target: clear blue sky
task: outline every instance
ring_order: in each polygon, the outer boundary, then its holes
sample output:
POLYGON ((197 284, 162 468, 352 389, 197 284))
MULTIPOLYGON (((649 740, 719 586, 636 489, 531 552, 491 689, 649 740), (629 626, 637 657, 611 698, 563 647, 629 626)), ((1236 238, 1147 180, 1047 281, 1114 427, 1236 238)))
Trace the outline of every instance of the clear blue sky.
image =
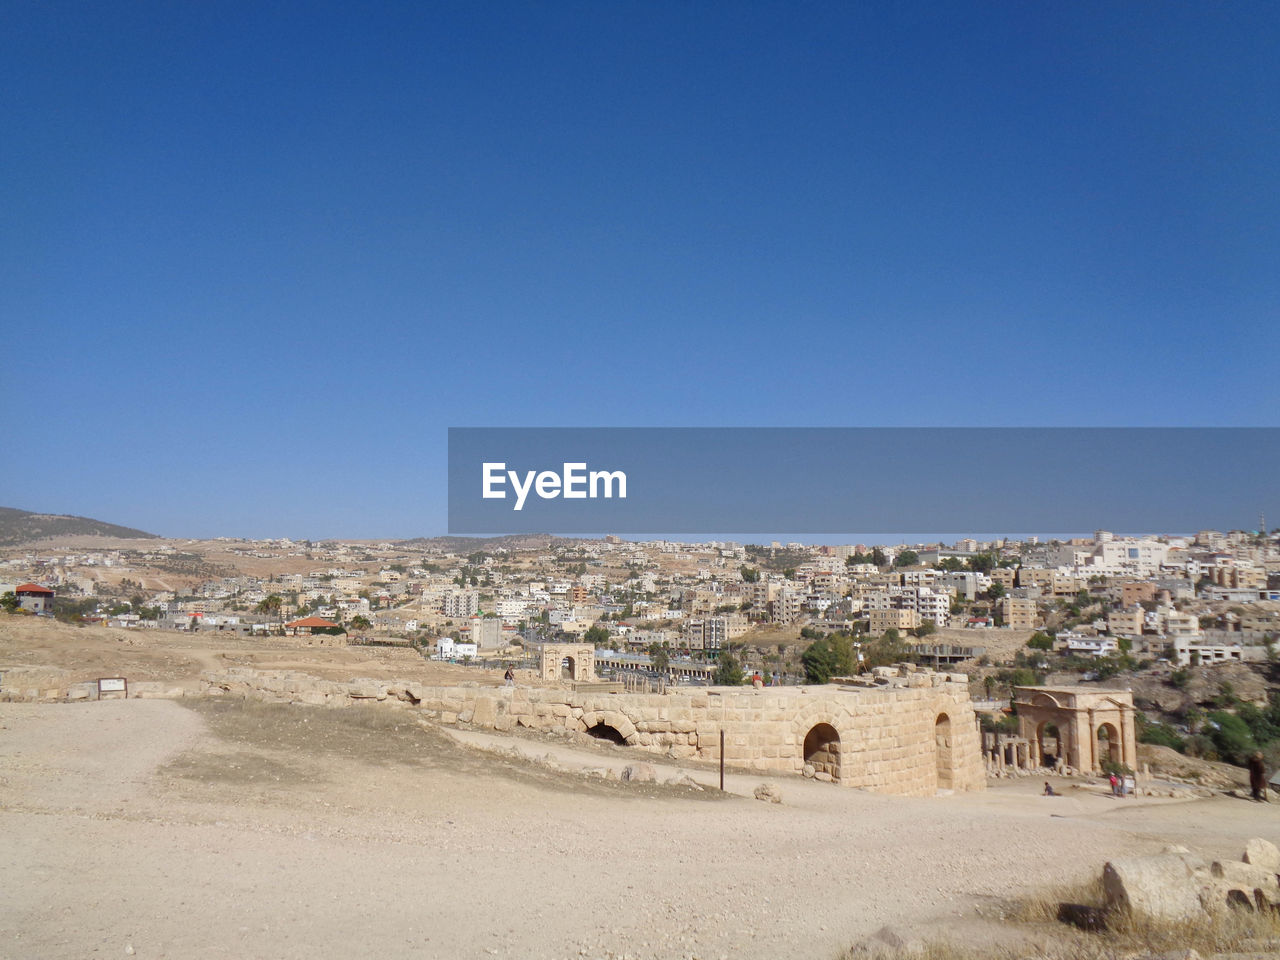
POLYGON ((445 428, 449 425, 1275 425, 1280 288, 1280 8, 1275 3, 715 3, 95 4, 13 0, 0 13, 0 324, 7 335, 0 404, 7 426, 0 505, 101 517, 168 535, 411 536, 445 531, 445 428))

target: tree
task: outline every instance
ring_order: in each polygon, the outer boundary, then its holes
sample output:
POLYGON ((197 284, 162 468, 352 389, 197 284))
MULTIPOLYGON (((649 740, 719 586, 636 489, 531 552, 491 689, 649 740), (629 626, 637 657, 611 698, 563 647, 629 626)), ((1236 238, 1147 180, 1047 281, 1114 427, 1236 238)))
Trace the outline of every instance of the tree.
POLYGON ((996 559, 994 555, 988 552, 984 552, 975 555, 968 560, 969 569, 974 572, 987 573, 996 566, 996 559))
POLYGON ((278 621, 281 619, 283 603, 282 597, 273 593, 266 597, 256 605, 255 609, 258 613, 276 617, 278 621))
POLYGON ((919 562, 919 556, 917 552, 912 550, 904 550, 894 559, 894 567, 904 567, 914 565, 919 562))
POLYGON ((371 623, 364 615, 357 615, 351 620, 350 625, 353 630, 361 631, 370 629, 371 623))
POLYGON ((1239 716, 1223 711, 1213 711, 1208 714, 1205 732, 1212 741, 1219 756, 1238 765, 1244 765, 1250 755, 1257 750, 1258 746, 1248 726, 1239 716))
POLYGON ((592 625, 583 635, 583 642, 598 646, 606 644, 610 641, 610 635, 607 628, 597 625, 592 625))
POLYGON ((1045 651, 1052 650, 1054 642, 1053 638, 1043 632, 1038 631, 1029 638, 1026 645, 1030 648, 1045 651))
POLYGON ((733 686, 742 685, 744 678, 743 672, 737 659, 730 653, 726 651, 720 655, 714 677, 715 685, 733 686))
POLYGON ((914 628, 910 631, 916 638, 923 638, 929 636, 937 631, 936 623, 930 619, 925 619, 919 627, 914 628))
POLYGON ((870 562, 878 567, 886 565, 887 561, 887 556, 881 547, 873 547, 870 557, 870 562))
POLYGON ((760 577, 760 573, 759 569, 753 568, 744 565, 740 567, 740 573, 743 581, 747 583, 755 583, 759 581, 760 577))
POLYGON ((16 594, 12 591, 7 591, 0 598, 0 608, 9 613, 14 613, 18 610, 19 604, 16 594))
POLYGON ((825 638, 814 642, 802 653, 801 660, 806 676, 806 682, 814 684, 826 684, 836 671, 834 654, 825 638))
POLYGON ((649 646, 648 651, 653 669, 660 673, 667 673, 669 666, 669 655, 667 649, 657 643, 653 643, 649 646))
POLYGON ((1004 597, 1007 591, 1003 583, 997 581, 992 583, 987 593, 991 600, 998 600, 1004 597))

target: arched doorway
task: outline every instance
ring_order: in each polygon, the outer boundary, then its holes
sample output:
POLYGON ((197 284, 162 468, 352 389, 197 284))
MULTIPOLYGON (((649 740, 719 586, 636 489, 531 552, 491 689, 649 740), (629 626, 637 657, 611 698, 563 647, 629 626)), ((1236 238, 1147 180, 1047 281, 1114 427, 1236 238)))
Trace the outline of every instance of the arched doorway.
POLYGON ((1044 721, 1037 727, 1037 740, 1042 765, 1049 767, 1054 767, 1059 759, 1063 758, 1065 753, 1059 729, 1055 723, 1048 721, 1044 721))
POLYGON ((806 764, 812 765, 817 773, 828 773, 834 781, 840 779, 840 736, 833 726, 826 723, 818 723, 806 735, 803 746, 803 757, 806 764))
POLYGON ((575 680, 575 659, 571 656, 565 656, 561 662, 561 679, 566 680, 575 680))
POLYGON ((935 749, 937 780, 937 790, 949 790, 954 788, 954 754, 951 723, 949 716, 944 713, 937 717, 935 723, 935 749))
POLYGON ((610 725, 603 722, 598 722, 586 731, 588 735, 596 739, 620 745, 626 745, 626 740, 617 729, 610 725))
POLYGON ((1109 761, 1115 764, 1122 764, 1122 745, 1119 733, 1111 723, 1103 723, 1098 728, 1096 736, 1096 749, 1095 754, 1099 766, 1109 761))

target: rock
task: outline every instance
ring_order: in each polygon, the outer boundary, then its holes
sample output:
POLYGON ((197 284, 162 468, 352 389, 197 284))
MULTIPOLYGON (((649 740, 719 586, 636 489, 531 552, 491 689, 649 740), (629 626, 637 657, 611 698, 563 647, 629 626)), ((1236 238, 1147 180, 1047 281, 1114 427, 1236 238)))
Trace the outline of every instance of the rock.
POLYGON ((628 764, 622 771, 621 780, 625 782, 652 783, 656 781, 656 773, 654 767, 647 763, 628 764))
POLYGON ((921 940, 907 937, 891 927, 885 926, 850 951, 850 956, 871 957, 898 958, 923 954, 925 948, 921 940))
POLYGON ((754 797, 758 800, 777 804, 782 802, 781 792, 775 785, 768 783, 762 783, 754 789, 754 797))
POLYGON ((807 778, 813 778, 816 773, 816 769, 812 764, 806 763, 803 768, 802 775, 807 778))
POLYGON ((683 773, 673 777, 667 781, 667 785, 679 786, 701 791, 704 787, 687 773, 683 773))
POLYGON ((1276 874, 1280 874, 1280 849, 1270 842, 1261 838, 1253 838, 1248 841, 1242 858, 1244 863, 1260 867, 1276 874))
POLYGON ((824 771, 815 772, 814 779, 821 782, 832 782, 833 778, 831 774, 824 771))
POLYGON ((1163 922, 1184 922, 1203 918, 1205 914, 1200 895, 1201 888, 1208 879, 1208 871, 1202 869, 1198 861, 1184 854, 1162 854, 1157 856, 1124 858, 1111 861, 1104 866, 1102 881, 1109 909, 1127 910, 1136 916, 1163 922))
POLYGON ((1212 904, 1241 903, 1260 907, 1264 905, 1273 906, 1280 905, 1280 884, 1275 873, 1265 867, 1234 861, 1218 861, 1211 865, 1210 872, 1215 881, 1209 893, 1212 898, 1212 904))

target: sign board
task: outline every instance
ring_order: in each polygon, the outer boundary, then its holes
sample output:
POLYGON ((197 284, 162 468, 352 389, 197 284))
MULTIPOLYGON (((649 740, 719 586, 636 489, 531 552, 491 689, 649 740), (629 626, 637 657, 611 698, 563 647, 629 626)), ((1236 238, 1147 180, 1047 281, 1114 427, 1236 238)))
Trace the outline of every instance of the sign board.
POLYGON ((116 677, 114 678, 99 678, 97 682, 99 699, 105 693, 123 693, 127 699, 128 694, 127 689, 127 679, 122 677, 116 677))

